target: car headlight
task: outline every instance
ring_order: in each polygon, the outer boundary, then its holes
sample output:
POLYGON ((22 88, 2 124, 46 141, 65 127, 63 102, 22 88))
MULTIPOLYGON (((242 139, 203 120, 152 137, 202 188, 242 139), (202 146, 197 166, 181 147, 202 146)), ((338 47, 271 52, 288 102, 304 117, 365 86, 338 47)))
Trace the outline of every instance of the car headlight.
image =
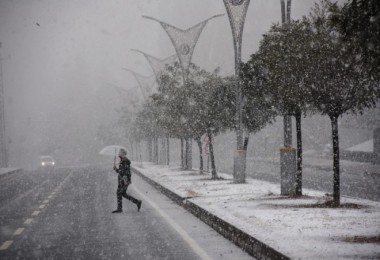
POLYGON ((46 163, 42 162, 41 165, 44 166, 45 164, 46 163))
POLYGON ((52 165, 55 165, 55 162, 52 162, 52 165))

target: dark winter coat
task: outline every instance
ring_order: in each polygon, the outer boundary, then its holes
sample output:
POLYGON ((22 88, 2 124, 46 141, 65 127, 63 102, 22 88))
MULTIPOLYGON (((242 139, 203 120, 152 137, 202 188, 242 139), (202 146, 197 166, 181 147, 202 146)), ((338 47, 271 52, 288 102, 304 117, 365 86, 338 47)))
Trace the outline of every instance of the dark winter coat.
POLYGON ((118 174, 118 184, 121 185, 127 185, 131 183, 131 174, 130 167, 131 163, 129 159, 127 158, 123 158, 120 160, 119 167, 116 171, 118 174))

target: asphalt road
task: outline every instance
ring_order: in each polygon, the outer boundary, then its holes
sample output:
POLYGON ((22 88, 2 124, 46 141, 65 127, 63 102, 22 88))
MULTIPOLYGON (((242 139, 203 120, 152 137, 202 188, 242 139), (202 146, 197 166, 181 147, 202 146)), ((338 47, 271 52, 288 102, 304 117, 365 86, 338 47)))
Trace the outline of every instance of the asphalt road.
POLYGON ((251 257, 182 208, 172 202, 137 176, 133 176, 129 192, 133 196, 143 200, 141 211, 138 213, 136 206, 123 198, 124 211, 120 214, 111 214, 116 207, 116 195, 117 177, 115 173, 104 169, 88 168, 80 168, 66 169, 61 168, 50 172, 22 172, 4 177, 0 179, 0 259, 148 259, 252 259, 251 257))

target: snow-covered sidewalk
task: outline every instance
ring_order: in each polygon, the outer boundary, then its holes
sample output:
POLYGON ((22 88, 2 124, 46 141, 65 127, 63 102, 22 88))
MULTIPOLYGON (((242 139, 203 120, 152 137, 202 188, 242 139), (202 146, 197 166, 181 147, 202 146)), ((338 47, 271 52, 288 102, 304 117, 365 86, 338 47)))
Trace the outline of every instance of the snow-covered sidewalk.
POLYGON ((201 175, 196 171, 182 171, 177 167, 160 166, 145 163, 141 166, 136 162, 133 166, 143 175, 164 188, 171 191, 183 199, 212 214, 286 256, 292 259, 380 259, 380 203, 367 200, 341 197, 342 208, 330 208, 324 204, 328 198, 321 192, 304 189, 302 198, 291 198, 280 195, 280 185, 248 178, 246 184, 233 184, 232 175, 218 173, 220 180, 211 180, 210 175, 201 175))

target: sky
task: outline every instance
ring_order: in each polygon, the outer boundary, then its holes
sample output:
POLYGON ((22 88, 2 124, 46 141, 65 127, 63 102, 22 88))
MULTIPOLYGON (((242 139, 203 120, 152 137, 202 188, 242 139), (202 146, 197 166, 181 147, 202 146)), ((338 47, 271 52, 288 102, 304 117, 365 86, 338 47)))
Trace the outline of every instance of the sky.
MULTIPOLYGON (((133 76, 122 68, 129 69, 147 76, 154 74, 142 54, 130 50, 137 49, 162 59, 175 53, 171 42, 159 23, 143 18, 143 14, 166 22, 182 29, 188 28, 216 14, 226 14, 209 21, 202 33, 195 49, 192 61, 209 71, 219 67, 223 76, 233 74, 234 64, 232 37, 227 14, 222 0, 29 0, 0 0, 0 41, 2 45, 0 52, 2 65, 5 102, 6 130, 11 165, 16 166, 20 164, 19 156, 30 162, 40 154, 48 150, 60 154, 66 154, 68 160, 86 160, 86 155, 97 149, 96 133, 100 124, 112 124, 118 117, 116 109, 127 102, 128 98, 142 99, 137 83, 133 76), (124 92, 116 91, 115 86, 125 88, 124 92)), ((281 21, 280 0, 251 0, 247 15, 243 38, 242 57, 243 61, 256 51, 263 33, 268 30, 271 24, 281 21)), ((297 19, 309 13, 311 7, 315 4, 314 0, 294 0, 292 4, 292 18, 297 19)))

